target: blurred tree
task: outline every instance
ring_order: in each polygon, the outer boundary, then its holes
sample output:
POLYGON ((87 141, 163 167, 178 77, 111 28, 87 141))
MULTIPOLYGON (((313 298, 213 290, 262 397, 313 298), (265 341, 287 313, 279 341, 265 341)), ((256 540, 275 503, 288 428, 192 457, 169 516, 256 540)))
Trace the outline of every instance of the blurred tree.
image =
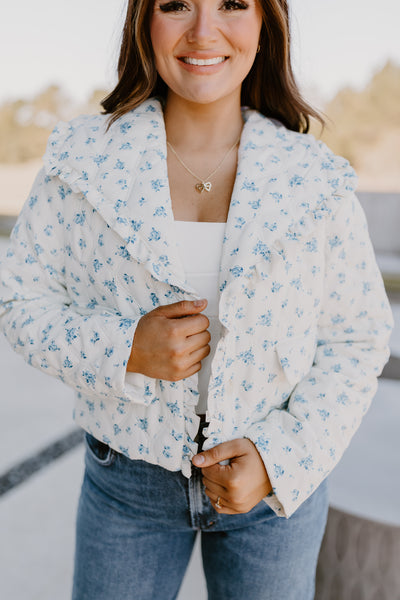
POLYGON ((102 112, 102 108, 100 104, 103 99, 107 96, 108 92, 103 89, 98 89, 93 91, 85 107, 83 112, 91 114, 102 112))
POLYGON ((348 88, 342 89, 324 109, 327 120, 327 125, 321 136, 317 127, 313 125, 313 133, 319 137, 335 152, 346 157, 358 171, 363 181, 369 180, 368 187, 372 184, 372 175, 376 182, 375 189, 384 189, 388 187, 395 192, 400 190, 400 67, 389 61, 381 70, 375 74, 364 90, 358 91, 348 88))
POLYGON ((49 134, 57 122, 61 120, 68 120, 82 113, 100 113, 100 100, 108 93, 103 90, 97 90, 93 92, 86 105, 82 106, 75 105, 58 86, 50 86, 31 100, 19 100, 3 104, 0 108, 0 163, 18 163, 41 157, 44 152, 49 134))
POLYGON ((365 90, 359 92, 348 88, 341 90, 325 108, 325 112, 330 121, 321 138, 335 151, 345 156, 356 165, 362 158, 362 146, 371 147, 388 132, 400 127, 400 68, 389 62, 374 76, 365 90))

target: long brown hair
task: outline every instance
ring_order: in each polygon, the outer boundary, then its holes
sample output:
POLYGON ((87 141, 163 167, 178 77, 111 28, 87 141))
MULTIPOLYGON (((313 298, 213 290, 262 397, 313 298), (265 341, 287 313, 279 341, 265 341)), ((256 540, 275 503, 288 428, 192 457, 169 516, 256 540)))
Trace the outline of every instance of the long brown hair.
MULTIPOLYGON (((260 49, 256 56, 253 66, 242 84, 241 103, 260 112, 268 117, 277 119, 291 130, 305 132, 309 130, 311 116, 323 124, 323 118, 302 97, 295 80, 291 64, 289 12, 287 0, 258 0, 263 20, 260 38, 260 49)), ((111 123, 140 104, 152 95, 166 98, 167 87, 156 71, 154 55, 150 35, 150 24, 153 8, 154 0, 129 0, 118 64, 119 81, 114 89, 101 103, 105 113, 111 115, 111 123)))

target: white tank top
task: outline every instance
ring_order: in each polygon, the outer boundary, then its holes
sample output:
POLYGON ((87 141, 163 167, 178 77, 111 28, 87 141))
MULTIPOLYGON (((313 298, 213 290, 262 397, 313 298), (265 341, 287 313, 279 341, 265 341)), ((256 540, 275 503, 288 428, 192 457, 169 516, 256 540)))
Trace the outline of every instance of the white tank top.
POLYGON ((216 346, 222 331, 222 326, 218 318, 219 294, 218 281, 223 241, 226 223, 212 222, 175 221, 176 226, 177 242, 179 247, 187 281, 198 293, 200 297, 208 299, 208 305, 203 312, 209 319, 210 325, 208 330, 211 334, 210 347, 210 354, 202 360, 202 367, 198 374, 199 378, 199 399, 196 409, 197 414, 205 414, 207 409, 207 398, 208 386, 211 373, 211 362, 215 352, 216 346))

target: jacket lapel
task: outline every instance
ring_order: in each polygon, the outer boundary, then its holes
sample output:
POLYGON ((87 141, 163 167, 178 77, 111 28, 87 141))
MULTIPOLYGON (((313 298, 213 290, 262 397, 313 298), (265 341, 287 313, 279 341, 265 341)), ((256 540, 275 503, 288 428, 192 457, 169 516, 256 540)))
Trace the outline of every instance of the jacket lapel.
POLYGON ((174 233, 174 221, 167 174, 165 129, 161 105, 156 99, 146 100, 139 108, 118 119, 105 134, 105 117, 97 116, 69 125, 67 132, 56 131, 55 142, 50 147, 44 159, 46 171, 52 175, 57 175, 75 191, 81 192, 106 222, 125 242, 129 254, 144 266, 156 279, 179 287, 196 296, 195 291, 187 284, 174 233), (84 146, 89 148, 88 157, 80 155, 84 146), (65 133, 60 143, 56 136, 65 133))
MULTIPOLYGON (((126 194, 122 201, 117 201, 112 208, 112 226, 126 242, 128 251, 132 257, 144 266, 156 279, 181 288, 190 293, 195 292, 187 283, 174 232, 174 221, 168 179, 166 156, 166 136, 162 110, 159 101, 149 99, 130 115, 136 120, 132 123, 132 138, 128 140, 130 145, 129 165, 122 159, 124 175, 126 182, 126 194)), ((109 179, 103 190, 103 197, 107 199, 115 197, 115 179, 109 179)), ((121 153, 120 135, 111 144, 111 152, 117 156, 121 153)), ((130 121, 124 121, 119 127, 124 127, 130 121)))
POLYGON ((222 293, 238 277, 245 276, 252 270, 257 262, 270 260, 271 254, 278 251, 276 245, 278 240, 284 236, 297 217, 290 195, 283 195, 282 190, 286 188, 283 180, 287 177, 287 157, 277 136, 277 128, 275 124, 255 111, 248 110, 244 113, 245 122, 240 145, 237 175, 231 201, 226 228, 222 256, 220 278, 220 289, 222 293))

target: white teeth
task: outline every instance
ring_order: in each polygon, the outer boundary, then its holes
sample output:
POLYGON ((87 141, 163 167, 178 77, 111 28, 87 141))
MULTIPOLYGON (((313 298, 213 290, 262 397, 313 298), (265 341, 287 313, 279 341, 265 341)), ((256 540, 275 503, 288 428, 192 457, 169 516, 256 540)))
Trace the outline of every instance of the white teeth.
POLYGON ((187 63, 188 64, 199 66, 205 66, 218 64, 225 61, 225 56, 220 56, 222 57, 218 57, 209 59, 197 59, 189 57, 182 57, 183 62, 187 63))

